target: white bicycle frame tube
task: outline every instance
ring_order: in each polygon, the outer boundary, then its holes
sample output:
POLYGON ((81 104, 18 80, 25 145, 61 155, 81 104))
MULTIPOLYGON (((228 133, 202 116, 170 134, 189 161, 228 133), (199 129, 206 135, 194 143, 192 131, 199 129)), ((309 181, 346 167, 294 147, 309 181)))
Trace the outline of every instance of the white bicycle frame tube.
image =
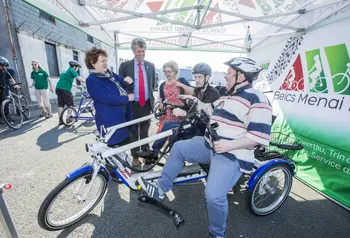
POLYGON ((116 130, 132 125, 145 121, 153 119, 155 117, 154 114, 150 114, 150 115, 143 117, 130 121, 107 128, 106 129, 107 133, 105 134, 104 141, 107 143, 112 136, 115 132, 116 130))
POLYGON ((0 184, 0 220, 3 225, 5 232, 5 234, 9 237, 14 238, 18 238, 19 236, 17 232, 16 228, 13 222, 10 214, 8 210, 4 199, 3 198, 3 187, 5 186, 4 184, 0 184))

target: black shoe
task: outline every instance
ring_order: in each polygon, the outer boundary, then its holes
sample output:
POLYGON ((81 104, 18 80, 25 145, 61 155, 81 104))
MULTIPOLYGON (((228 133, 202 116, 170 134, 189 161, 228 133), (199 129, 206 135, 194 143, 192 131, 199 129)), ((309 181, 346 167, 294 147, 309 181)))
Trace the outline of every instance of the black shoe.
POLYGON ((147 160, 157 160, 158 158, 158 152, 156 151, 150 150, 146 150, 144 151, 137 151, 136 154, 138 157, 141 157, 147 160))

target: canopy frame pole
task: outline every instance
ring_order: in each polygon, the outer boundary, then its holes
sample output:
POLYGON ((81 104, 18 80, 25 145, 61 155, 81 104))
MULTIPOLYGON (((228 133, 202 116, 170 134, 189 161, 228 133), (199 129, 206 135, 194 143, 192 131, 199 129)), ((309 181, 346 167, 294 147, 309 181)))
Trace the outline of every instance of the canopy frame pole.
MULTIPOLYGON (((141 13, 127 10, 119 8, 115 8, 101 5, 97 4, 86 3, 87 6, 90 6, 99 8, 112 11, 136 16, 160 21, 174 24, 175 25, 180 25, 192 28, 192 25, 178 21, 166 19, 159 17, 154 16, 156 13, 148 14, 141 13)), ((158 15, 160 13, 158 12, 157 12, 158 15)))
MULTIPOLYGON (((177 44, 173 43, 160 40, 152 38, 142 36, 144 37, 141 38, 143 38, 150 41, 154 41, 167 44, 176 46, 184 48, 182 47, 184 46, 177 44)), ((120 34, 134 37, 140 37, 140 36, 128 33, 122 32, 119 31, 120 34)))

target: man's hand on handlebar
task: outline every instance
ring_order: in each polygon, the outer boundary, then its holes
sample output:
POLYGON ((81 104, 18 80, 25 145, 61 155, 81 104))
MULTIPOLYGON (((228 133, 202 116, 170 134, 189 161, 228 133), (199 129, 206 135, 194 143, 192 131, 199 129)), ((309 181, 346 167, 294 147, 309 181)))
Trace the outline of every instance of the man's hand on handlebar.
POLYGON ((228 152, 232 150, 231 147, 232 149, 232 141, 230 140, 221 139, 217 141, 214 141, 214 148, 215 152, 221 154, 219 153, 224 153, 228 152))
POLYGON ((13 87, 16 89, 20 89, 21 88, 20 85, 14 85, 13 87))

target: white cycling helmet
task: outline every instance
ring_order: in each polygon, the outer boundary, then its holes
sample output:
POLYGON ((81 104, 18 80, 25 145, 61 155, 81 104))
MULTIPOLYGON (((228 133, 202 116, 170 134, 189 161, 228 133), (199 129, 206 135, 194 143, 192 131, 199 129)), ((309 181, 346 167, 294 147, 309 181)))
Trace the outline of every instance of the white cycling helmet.
POLYGON ((247 81, 251 82, 257 79, 257 78, 259 74, 262 69, 258 66, 254 60, 248 58, 242 57, 236 57, 238 58, 234 58, 224 63, 224 64, 229 66, 238 71, 244 74, 247 81))

